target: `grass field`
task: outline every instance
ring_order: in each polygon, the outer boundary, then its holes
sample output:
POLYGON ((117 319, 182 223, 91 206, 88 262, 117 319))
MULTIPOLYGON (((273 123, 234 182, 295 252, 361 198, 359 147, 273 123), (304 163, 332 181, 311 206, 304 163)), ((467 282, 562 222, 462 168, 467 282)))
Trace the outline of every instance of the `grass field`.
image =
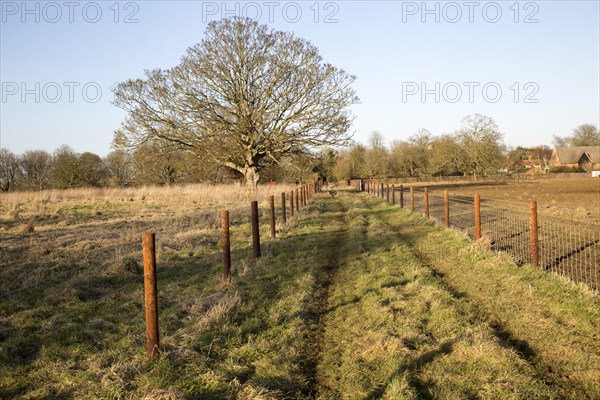
MULTIPOLYGON (((558 398, 600 398, 600 298, 584 288, 526 265, 518 268, 509 257, 492 252, 458 232, 443 229, 422 218, 364 194, 341 190, 335 197, 322 193, 286 226, 280 226, 277 240, 267 239, 268 226, 262 226, 263 259, 251 259, 247 193, 194 187, 105 193, 53 193, 11 198, 3 204, 0 237, 0 398, 18 398, 275 399, 558 398), (151 228, 157 233, 161 355, 153 361, 145 356, 140 233, 151 228), (217 209, 232 209, 233 282, 221 283, 217 209)), ((282 187, 259 193, 263 212, 266 195, 281 193, 282 187)))

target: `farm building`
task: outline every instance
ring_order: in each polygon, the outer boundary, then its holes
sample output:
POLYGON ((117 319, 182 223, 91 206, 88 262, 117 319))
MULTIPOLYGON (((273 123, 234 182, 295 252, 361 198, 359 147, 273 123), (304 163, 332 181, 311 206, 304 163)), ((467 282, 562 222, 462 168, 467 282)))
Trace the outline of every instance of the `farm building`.
POLYGON ((555 168, 563 167, 570 168, 574 168, 578 167, 588 171, 595 169, 600 169, 600 146, 580 146, 578 147, 555 147, 550 158, 550 167, 555 168))

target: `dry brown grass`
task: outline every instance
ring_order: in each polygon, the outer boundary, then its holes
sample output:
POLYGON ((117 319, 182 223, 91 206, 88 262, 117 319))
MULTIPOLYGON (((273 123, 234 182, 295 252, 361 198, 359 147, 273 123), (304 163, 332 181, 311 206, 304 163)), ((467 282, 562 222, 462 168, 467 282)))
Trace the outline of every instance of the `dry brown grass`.
POLYGON ((153 231, 157 233, 159 256, 166 251, 188 251, 192 253, 202 252, 204 247, 213 247, 218 239, 219 213, 221 209, 230 209, 231 225, 246 224, 249 214, 249 201, 258 198, 263 217, 268 209, 268 195, 275 195, 278 208, 282 191, 289 192, 290 186, 259 186, 257 193, 249 192, 243 187, 231 185, 199 185, 190 186, 94 189, 54 190, 39 192, 21 192, 0 195, 0 276, 3 282, 0 286, 0 295, 25 287, 34 286, 62 274, 69 275, 78 270, 93 270, 92 275, 98 273, 108 276, 139 273, 139 269, 133 261, 139 259, 140 236, 143 231, 153 231))
POLYGON ((156 186, 133 188, 82 188, 62 190, 56 189, 34 192, 17 192, 0 194, 0 212, 2 219, 36 217, 59 213, 66 208, 77 204, 89 206, 101 207, 109 203, 121 204, 135 203, 135 207, 125 207, 131 209, 143 205, 158 205, 169 208, 177 208, 200 205, 206 207, 236 205, 255 199, 266 201, 269 195, 278 195, 283 191, 289 191, 292 186, 288 185, 266 186, 259 186, 257 192, 249 191, 242 185, 228 185, 194 184, 182 186, 156 186))

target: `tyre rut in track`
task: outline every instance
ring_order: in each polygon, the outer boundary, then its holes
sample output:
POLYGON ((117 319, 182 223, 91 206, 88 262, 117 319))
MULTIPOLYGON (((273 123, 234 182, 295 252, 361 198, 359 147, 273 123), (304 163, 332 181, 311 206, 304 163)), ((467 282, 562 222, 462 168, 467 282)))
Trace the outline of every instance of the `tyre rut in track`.
POLYGON ((317 398, 319 385, 318 378, 318 367, 321 360, 324 348, 323 340, 325 329, 325 319, 328 309, 330 289, 339 268, 343 265, 342 252, 346 231, 346 212, 348 208, 339 198, 331 198, 323 202, 324 209, 320 212, 329 216, 323 221, 323 225, 335 224, 340 225, 329 236, 327 240, 319 244, 314 262, 318 265, 315 274, 315 280, 310 301, 306 305, 307 321, 310 327, 307 336, 304 341, 306 345, 307 354, 311 354, 301 367, 308 382, 307 398, 317 398))

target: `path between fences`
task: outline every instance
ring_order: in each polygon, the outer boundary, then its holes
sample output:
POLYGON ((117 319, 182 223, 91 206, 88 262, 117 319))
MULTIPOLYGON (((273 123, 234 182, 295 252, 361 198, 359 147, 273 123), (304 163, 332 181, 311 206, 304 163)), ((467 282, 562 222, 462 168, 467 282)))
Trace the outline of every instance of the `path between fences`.
MULTIPOLYGON (((491 241, 491 249, 508 252, 519 266, 529 262, 546 270, 566 276, 574 281, 588 284, 593 291, 598 291, 598 250, 600 246, 600 233, 593 227, 560 226, 550 222, 540 226, 537 219, 537 202, 531 202, 531 216, 519 214, 507 208, 482 207, 479 195, 475 194, 474 200, 465 195, 449 199, 448 191, 444 191, 443 200, 438 193, 434 194, 426 187, 419 192, 416 188, 385 184, 374 180, 365 182, 365 188, 355 187, 381 199, 390 205, 398 205, 435 222, 462 230, 475 239, 481 239, 483 231, 491 241), (538 234, 546 240, 540 251, 538 234), (539 252, 542 263, 537 259, 539 252)), ((156 264, 154 252, 154 234, 147 231, 144 235, 144 277, 145 285, 147 354, 151 357, 159 353, 159 339, 156 264)), ((320 252, 327 261, 328 269, 326 278, 321 281, 315 289, 315 300, 308 307, 315 328, 312 339, 315 344, 316 353, 320 353, 320 341, 322 333, 321 322, 333 276, 339 267, 339 250, 343 243, 343 228, 323 244, 320 252)), ((291 193, 287 200, 285 192, 280 195, 284 222, 286 218, 285 203, 289 201, 291 215, 299 213, 320 190, 320 182, 303 185, 291 193)), ((223 280, 230 281, 230 270, 228 212, 222 211, 223 280)), ((259 210, 257 201, 253 201, 251 209, 253 252, 254 258, 261 258, 259 210)), ((336 216, 336 222, 345 221, 342 209, 346 206, 335 196, 337 192, 329 191, 331 196, 330 203, 336 206, 329 212, 336 216)), ((276 237, 276 224, 274 196, 270 196, 270 225, 271 239, 276 237)), ((308 363, 307 368, 310 375, 316 374, 317 359, 308 363)), ((314 376, 308 379, 315 386, 318 379, 314 376)), ((495 199, 484 199, 491 204, 495 199)))

